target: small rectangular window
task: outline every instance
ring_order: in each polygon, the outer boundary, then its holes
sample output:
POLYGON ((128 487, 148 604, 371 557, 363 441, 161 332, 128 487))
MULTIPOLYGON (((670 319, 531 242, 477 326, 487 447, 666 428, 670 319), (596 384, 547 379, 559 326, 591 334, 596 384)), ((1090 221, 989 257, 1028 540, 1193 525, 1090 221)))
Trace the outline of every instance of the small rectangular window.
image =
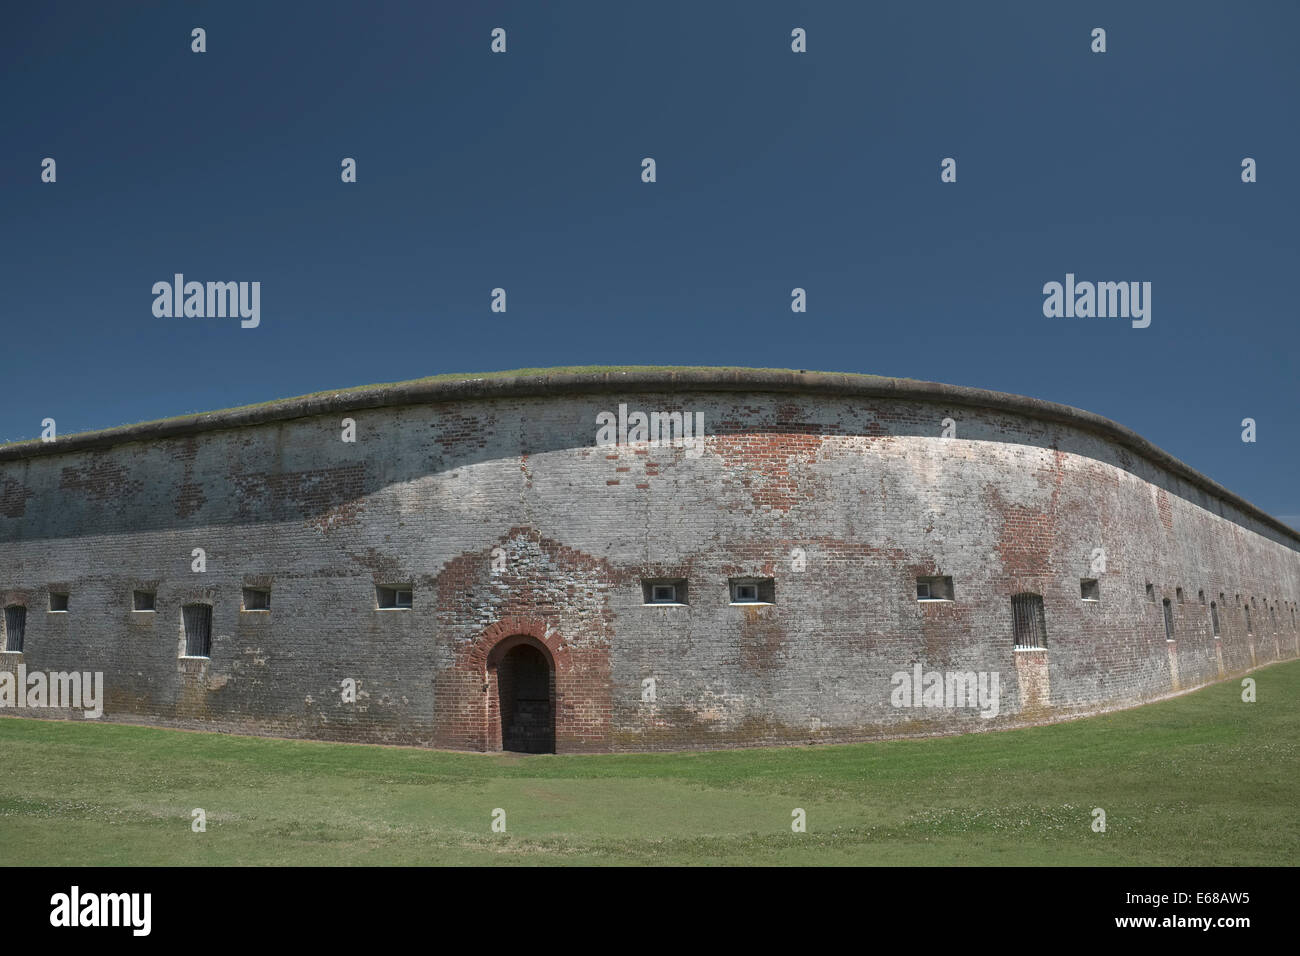
POLYGON ((49 608, 50 612, 63 613, 67 612, 69 607, 69 595, 65 592, 52 592, 49 593, 49 608))
POLYGON ((751 578, 736 578, 729 581, 729 586, 732 604, 769 604, 774 603, 774 580, 770 578, 765 579, 751 578))
POLYGON ((929 576, 916 578, 916 595, 918 601, 953 601, 953 583, 951 577, 941 576, 929 576))
POLYGON ((687 605, 687 583, 685 579, 679 578, 657 578, 642 580, 643 603, 647 605, 657 604, 668 605, 687 605))
POLYGON ((1081 579, 1081 600, 1095 602, 1100 600, 1099 583, 1098 579, 1081 579))
POLYGON ((186 657, 210 657, 212 606, 207 604, 193 604, 182 607, 183 622, 185 637, 186 657))
POLYGON ((270 611, 270 590, 253 588, 243 588, 243 611, 270 611))
POLYGON ((377 586, 377 604, 380 609, 411 609, 413 605, 413 588, 409 585, 377 586))
POLYGON ((1146 595, 1148 600, 1153 603, 1155 602, 1155 593, 1153 584, 1147 582, 1146 587, 1146 595))
POLYGON ((1198 598, 1199 602, 1203 607, 1206 603, 1206 597, 1205 592, 1203 589, 1198 592, 1198 598))
POLYGON ((1014 642, 1014 650, 1042 650, 1046 648, 1046 631, 1044 606, 1041 595, 1030 593, 1012 595, 1014 642))
POLYGON ((1165 628, 1167 641, 1174 641, 1174 628, 1171 603, 1169 599, 1163 599, 1163 611, 1165 628))
POLYGON ((135 590, 133 593, 133 611, 138 612, 151 612, 155 611, 155 604, 156 596, 154 592, 142 590, 135 590))
POLYGON ((24 643, 26 607, 22 605, 9 605, 4 610, 5 640, 5 651, 22 653, 24 643))
POLYGON ((1213 637, 1220 638, 1220 624, 1217 605, 1215 602, 1211 602, 1210 606, 1213 637))
POLYGON ((1176 595, 1177 603, 1181 605, 1184 603, 1184 596, 1183 589, 1179 586, 1176 590, 1176 595))
POLYGON ((1247 634, 1253 634, 1253 629, 1249 607, 1248 605, 1244 607, 1244 612, 1247 634))

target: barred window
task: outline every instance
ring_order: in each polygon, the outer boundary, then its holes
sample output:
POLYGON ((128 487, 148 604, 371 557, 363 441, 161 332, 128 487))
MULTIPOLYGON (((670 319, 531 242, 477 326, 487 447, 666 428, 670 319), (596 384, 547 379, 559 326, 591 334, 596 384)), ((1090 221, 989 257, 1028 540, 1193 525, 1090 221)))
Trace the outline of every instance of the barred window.
POLYGON ((1045 649, 1047 640, 1044 607, 1041 595, 1030 593, 1012 595, 1012 603, 1014 626, 1014 649, 1019 650, 1030 650, 1045 649))
POLYGON ((5 638, 5 650, 13 652, 22 652, 24 640, 26 611, 26 607, 22 605, 9 605, 4 610, 5 638))
POLYGON ((193 604, 182 607, 185 637, 186 657, 209 657, 211 648, 211 628, 212 606, 207 604, 193 604))

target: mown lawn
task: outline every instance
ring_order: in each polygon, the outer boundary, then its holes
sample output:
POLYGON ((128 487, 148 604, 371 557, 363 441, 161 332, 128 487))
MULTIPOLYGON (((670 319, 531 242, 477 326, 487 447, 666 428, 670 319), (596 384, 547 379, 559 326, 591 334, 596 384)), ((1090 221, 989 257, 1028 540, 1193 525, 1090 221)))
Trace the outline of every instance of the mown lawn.
POLYGON ((1258 702, 1242 703, 1240 681, 1228 681, 1172 701, 1054 726, 962 737, 835 746, 662 755, 558 756, 466 755, 418 750, 262 739, 90 723, 0 718, 0 864, 138 865, 217 864, 1006 864, 1293 865, 1300 861, 1300 734, 1300 661, 1256 671, 1258 702), (807 833, 791 832, 792 809, 806 810, 807 833), (206 810, 207 832, 191 831, 193 808, 206 810), (490 830, 495 808, 506 811, 506 833, 490 830), (1107 813, 1104 834, 1090 828, 1096 806, 1107 813))

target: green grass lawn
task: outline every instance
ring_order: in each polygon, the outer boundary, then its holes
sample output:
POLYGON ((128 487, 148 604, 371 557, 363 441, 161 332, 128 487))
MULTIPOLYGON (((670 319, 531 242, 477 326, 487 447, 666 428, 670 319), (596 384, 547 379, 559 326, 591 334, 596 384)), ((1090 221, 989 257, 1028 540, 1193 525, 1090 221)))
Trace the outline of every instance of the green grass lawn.
POLYGON ((1296 865, 1299 855, 1297 732, 1300 728, 1300 661, 1257 670, 1258 703, 1242 703, 1240 681, 1225 682, 1175 700, 1055 726, 951 738, 690 754, 571 756, 465 755, 421 750, 262 739, 90 723, 0 718, 0 863, 91 865, 260 864, 1005 864, 1296 865), (191 809, 206 810, 207 832, 191 832, 191 809), (807 833, 791 832, 791 811, 806 810, 807 833), (491 832, 493 809, 506 810, 507 833, 491 832), (1095 806, 1106 810, 1106 833, 1090 829, 1095 806))

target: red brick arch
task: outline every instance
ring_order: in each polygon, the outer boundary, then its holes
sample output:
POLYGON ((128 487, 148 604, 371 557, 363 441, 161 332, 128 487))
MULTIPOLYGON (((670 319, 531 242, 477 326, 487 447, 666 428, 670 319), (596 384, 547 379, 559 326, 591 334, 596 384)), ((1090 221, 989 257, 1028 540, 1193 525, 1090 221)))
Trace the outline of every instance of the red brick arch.
MULTIPOLYGON (((582 673, 584 662, 593 655, 576 652, 555 629, 538 617, 509 616, 493 624, 458 652, 455 664, 437 676, 435 694, 435 717, 437 724, 435 747, 484 751, 501 751, 500 705, 496 677, 496 665, 508 650, 524 642, 542 650, 548 658, 554 673, 555 740, 557 753, 606 749, 610 705, 608 681, 591 682, 591 675, 582 673)), ((589 663, 608 673, 607 652, 589 663)))

